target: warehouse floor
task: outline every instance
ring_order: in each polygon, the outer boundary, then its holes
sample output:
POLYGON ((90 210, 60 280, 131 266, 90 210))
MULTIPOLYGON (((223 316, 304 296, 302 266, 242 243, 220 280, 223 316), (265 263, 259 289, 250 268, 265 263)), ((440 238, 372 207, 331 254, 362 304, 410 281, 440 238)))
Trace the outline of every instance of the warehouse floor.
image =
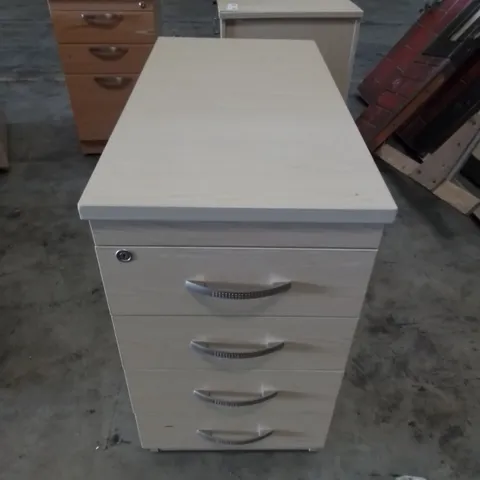
MULTIPOLYGON (((167 480, 188 478, 229 479, 322 480, 391 479, 400 474, 415 474, 435 480, 480 478, 480 275, 480 227, 398 175, 386 170, 384 175, 401 209, 396 223, 387 230, 360 323, 326 447, 319 453, 265 453, 237 454, 151 453, 140 448, 87 225, 77 219, 76 203, 96 161, 80 155, 45 0, 18 0, 0 8, 0 101, 11 123, 11 172, 0 177, 0 474, 2 480, 38 479, 167 480)), ((356 0, 366 10, 354 75, 356 83, 416 18, 421 0, 356 0)), ((164 34, 212 36, 212 0, 163 0, 164 34)), ((351 108, 358 113, 360 107, 352 97, 351 108)))

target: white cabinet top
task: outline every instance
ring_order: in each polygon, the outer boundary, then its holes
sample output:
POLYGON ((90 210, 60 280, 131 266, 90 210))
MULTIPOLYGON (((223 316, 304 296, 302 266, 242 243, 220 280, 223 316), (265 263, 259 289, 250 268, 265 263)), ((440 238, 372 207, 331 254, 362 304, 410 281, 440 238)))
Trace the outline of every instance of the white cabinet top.
POLYGON ((363 15, 363 11, 349 0, 217 0, 219 15, 221 19, 234 18, 238 19, 245 18, 280 18, 284 17, 293 18, 297 17, 300 18, 310 17, 323 18, 361 18, 363 15))
POLYGON ((80 217, 85 219, 183 221, 364 223, 385 223, 394 221, 396 206, 314 42, 285 40, 163 38, 158 39, 129 100, 79 202, 80 217))

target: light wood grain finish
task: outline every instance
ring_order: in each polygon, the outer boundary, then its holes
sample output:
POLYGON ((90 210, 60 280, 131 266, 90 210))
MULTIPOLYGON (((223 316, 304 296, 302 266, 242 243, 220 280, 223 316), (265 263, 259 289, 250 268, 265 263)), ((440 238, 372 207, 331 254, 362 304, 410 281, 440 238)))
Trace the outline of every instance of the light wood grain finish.
POLYGON ((211 429, 220 431, 217 435, 231 437, 226 432, 244 432, 245 436, 253 435, 260 428, 275 430, 271 437, 256 443, 239 447, 243 449, 304 449, 321 447, 324 443, 334 409, 336 397, 343 378, 343 372, 297 372, 293 375, 287 375, 283 372, 262 371, 232 374, 217 372, 213 378, 208 372, 196 371, 184 372, 160 371, 141 371, 127 373, 127 382, 139 430, 142 446, 146 448, 206 450, 232 448, 239 448, 212 444, 197 436, 196 429, 211 429), (220 397, 232 399, 244 399, 259 395, 264 391, 278 391, 277 396, 267 402, 251 407, 228 408, 206 404, 193 395, 193 389, 213 390, 220 397))
POLYGON ((126 11, 126 10, 139 11, 149 11, 154 10, 154 0, 112 0, 114 1, 106 0, 49 0, 49 6, 51 10, 90 11, 108 11, 112 9, 126 11))
POLYGON ((300 17, 305 18, 311 17, 318 18, 355 18, 360 19, 363 15, 363 11, 352 2, 348 0, 236 0, 234 3, 229 0, 217 0, 219 14, 220 18, 292 18, 300 17), (238 7, 234 9, 228 6, 233 3, 238 7))
POLYGON ((212 221, 282 223, 389 223, 395 218, 396 207, 314 42, 278 40, 193 39, 160 37, 157 41, 125 110, 79 202, 80 217, 90 220, 212 221), (136 168, 132 168, 132 158, 136 159, 136 168))
POLYGON ((353 69, 353 65, 357 46, 360 21, 363 15, 362 10, 348 0, 240 0, 235 3, 238 8, 232 9, 228 0, 219 0, 218 5, 218 14, 220 21, 221 36, 228 38, 291 39, 310 39, 315 41, 342 95, 347 99, 353 69))
POLYGON ((138 74, 142 69, 152 48, 152 45, 131 45, 117 44, 109 45, 89 44, 83 45, 65 44, 59 46, 59 52, 64 71, 68 74, 110 74, 131 73, 138 74))
POLYGON ((139 317, 119 316, 112 317, 123 366, 126 371, 151 369, 220 370, 228 370, 232 371, 260 369, 269 370, 344 370, 357 322, 356 318, 248 317, 221 317, 217 316, 201 317, 139 317), (285 346, 277 352, 261 357, 249 359, 232 359, 214 358, 198 353, 189 347, 192 340, 209 342, 213 348, 236 352, 259 350, 270 343, 284 342, 285 346))
POLYGON ((378 249, 384 228, 378 225, 317 225, 307 224, 301 225, 271 224, 199 223, 176 223, 91 221, 91 227, 96 246, 128 245, 143 246, 193 246, 200 247, 204 246, 215 247, 227 246, 236 247, 285 247, 308 248, 363 248, 378 249))
POLYGON ((450 181, 446 181, 439 186, 434 192, 437 196, 465 214, 472 214, 480 205, 480 199, 475 195, 464 188, 450 181))
MULTIPOLYGON (((169 450, 266 450, 319 449, 324 444, 385 222, 393 221, 397 210, 314 41, 159 38, 79 203, 80 216, 90 221, 99 265, 143 448, 169 450)), ((94 76, 69 74, 67 80, 94 76)))
POLYGON ((279 19, 262 18, 247 20, 233 20, 226 21, 223 31, 223 36, 227 38, 288 39, 297 40, 314 40, 319 48, 336 84, 345 99, 348 95, 353 65, 356 48, 358 23, 347 19, 316 19, 308 18, 300 19, 296 18, 288 19, 283 18, 279 19))
POLYGON ((135 259, 129 263, 120 263, 114 255, 119 248, 111 247, 97 247, 96 249, 110 310, 113 315, 206 315, 210 314, 276 316, 316 316, 357 317, 361 308, 376 254, 374 250, 246 249, 234 248, 176 248, 146 247, 130 248, 135 259), (185 287, 185 280, 201 280, 218 283, 240 291, 266 287, 277 282, 292 281, 292 288, 287 292, 263 299, 249 300, 227 300, 191 294, 185 287))
POLYGON ((52 10, 51 16, 58 43, 103 43, 107 44, 116 43, 152 43, 155 39, 155 22, 153 12, 118 11, 114 9, 106 11, 74 11, 52 10), (105 17, 113 14, 113 18, 105 17))
POLYGON ((100 141, 108 138, 113 130, 118 119, 132 91, 138 75, 125 75, 67 75, 66 80, 79 137, 83 140, 100 141), (115 86, 117 79, 120 83, 119 87, 115 86), (113 86, 109 86, 109 82, 113 82, 113 86))
POLYGON ((443 182, 452 178, 462 169, 466 161, 468 160, 480 137, 480 114, 475 114, 463 125, 443 144, 434 152, 426 156, 418 166, 410 175, 411 178, 430 190, 437 188, 443 182))

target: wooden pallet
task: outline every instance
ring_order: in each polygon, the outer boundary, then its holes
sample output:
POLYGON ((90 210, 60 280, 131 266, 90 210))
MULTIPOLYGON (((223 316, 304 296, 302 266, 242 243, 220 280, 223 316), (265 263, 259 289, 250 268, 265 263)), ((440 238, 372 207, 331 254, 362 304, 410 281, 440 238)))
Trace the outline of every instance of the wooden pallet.
POLYGON ((469 182, 462 176, 460 171, 473 152, 480 145, 480 115, 477 114, 458 130, 452 137, 433 153, 420 160, 416 160, 397 148, 387 143, 380 147, 374 154, 391 166, 409 177, 464 214, 473 216, 480 220, 480 189, 469 182))

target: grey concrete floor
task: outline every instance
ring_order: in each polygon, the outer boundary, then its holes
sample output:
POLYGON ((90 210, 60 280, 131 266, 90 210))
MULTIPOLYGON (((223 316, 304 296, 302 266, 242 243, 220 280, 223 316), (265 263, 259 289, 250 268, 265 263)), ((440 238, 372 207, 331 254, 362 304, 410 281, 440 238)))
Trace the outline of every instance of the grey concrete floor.
MULTIPOLYGON (((0 103, 11 121, 11 172, 0 177, 0 478, 8 480, 41 479, 186 479, 191 478, 232 479, 318 480, 391 479, 400 474, 416 474, 435 480, 480 478, 480 320, 480 227, 400 176, 387 170, 383 173, 400 207, 399 218, 386 233, 356 336, 326 447, 319 453, 192 454, 188 453, 153 454, 140 448, 87 225, 77 220, 76 203, 96 161, 80 155, 45 0, 18 0, 0 4, 0 103)), ((365 13, 352 88, 416 18, 422 0, 356 0, 365 13)), ((164 34, 209 36, 213 34, 211 0, 163 0, 164 34)), ((352 98, 352 110, 360 109, 352 98)))

